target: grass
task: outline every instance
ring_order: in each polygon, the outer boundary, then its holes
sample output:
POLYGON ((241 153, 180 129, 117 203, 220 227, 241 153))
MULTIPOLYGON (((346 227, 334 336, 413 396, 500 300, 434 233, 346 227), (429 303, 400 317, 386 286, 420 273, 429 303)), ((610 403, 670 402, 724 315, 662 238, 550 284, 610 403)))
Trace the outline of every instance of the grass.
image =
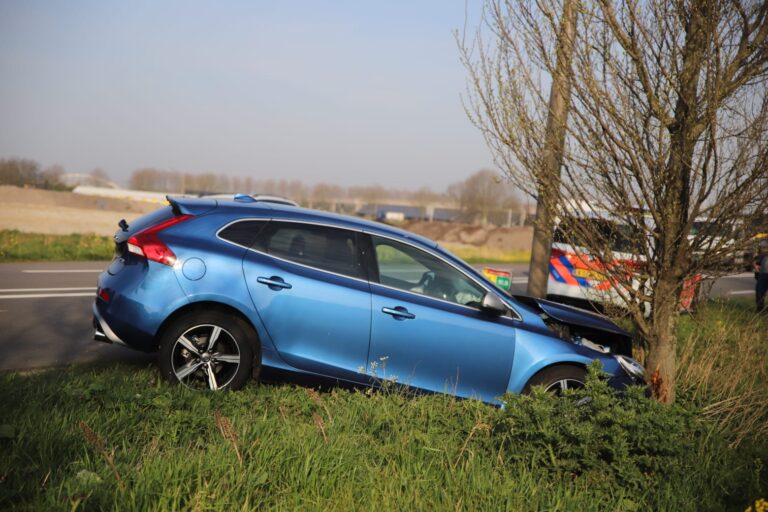
POLYGON ((529 263, 531 256, 530 251, 505 251, 484 246, 475 246, 463 244, 454 244, 446 243, 441 245, 456 256, 469 263, 476 264, 480 264, 484 263, 491 264, 508 264, 529 263))
POLYGON ((760 436, 768 438, 768 335, 768 315, 755 315, 754 302, 747 300, 713 300, 704 304, 694 313, 681 318, 678 341, 678 366, 679 393, 683 399, 703 407, 703 413, 733 436, 735 444, 748 437, 760 436))
POLYGON ((107 260, 111 259, 114 249, 114 243, 110 237, 88 234, 53 235, 25 233, 14 230, 0 230, 0 263, 23 261, 84 261, 107 260))
POLYGON ((350 510, 375 508, 404 510, 742 510, 768 495, 768 464, 766 351, 768 320, 752 315, 746 302, 706 303, 695 316, 684 317, 680 330, 680 400, 670 408, 644 398, 640 389, 619 399, 597 378, 582 393, 589 401, 539 394, 529 397, 507 396, 504 410, 441 395, 413 397, 388 389, 376 393, 335 389, 321 393, 287 383, 250 385, 240 392, 213 394, 196 392, 161 382, 155 367, 79 367, 25 374, 0 373, 0 448, 0 509, 43 510, 235 510, 350 510))
POLYGON ((155 370, 117 367, 101 369, 72 369, 27 375, 6 374, 0 377, 0 405, 5 413, 0 432, 0 508, 36 510, 116 509, 127 510, 251 510, 346 510, 378 508, 397 510, 701 510, 741 509, 765 492, 765 445, 728 448, 723 438, 687 410, 667 408, 636 395, 629 407, 600 388, 591 390, 594 404, 583 410, 570 398, 510 396, 506 411, 444 396, 407 397, 398 393, 372 393, 338 390, 325 393, 284 384, 251 386, 240 392, 211 395, 161 383, 155 370), (645 440, 650 436, 662 449, 648 451, 645 440), (627 445, 627 435, 637 441, 627 445))

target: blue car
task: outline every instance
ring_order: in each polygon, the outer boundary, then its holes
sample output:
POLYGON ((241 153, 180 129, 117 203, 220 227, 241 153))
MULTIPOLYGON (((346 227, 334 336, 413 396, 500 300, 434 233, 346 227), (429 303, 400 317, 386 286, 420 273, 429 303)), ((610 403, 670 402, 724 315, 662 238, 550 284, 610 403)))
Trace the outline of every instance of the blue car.
POLYGON ((129 223, 122 220, 115 236, 116 256, 100 276, 94 310, 95 339, 158 354, 158 367, 168 381, 212 390, 240 388, 266 368, 370 385, 391 381, 429 392, 443 392, 496 404, 505 392, 521 393, 538 384, 555 391, 584 385, 587 364, 598 359, 616 387, 643 383, 643 368, 631 358, 631 337, 605 317, 544 300, 510 295, 494 287, 481 273, 428 239, 381 224, 237 195, 231 200, 168 198, 169 205, 129 223))

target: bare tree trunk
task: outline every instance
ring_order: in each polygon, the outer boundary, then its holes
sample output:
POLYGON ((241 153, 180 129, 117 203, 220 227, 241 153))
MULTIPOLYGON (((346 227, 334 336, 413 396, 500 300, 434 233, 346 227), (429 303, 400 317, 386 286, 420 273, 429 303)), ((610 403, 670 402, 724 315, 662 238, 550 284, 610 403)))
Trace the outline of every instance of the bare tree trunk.
POLYGON ((528 296, 545 297, 547 290, 549 262, 560 186, 560 174, 570 101, 571 77, 571 66, 576 26, 576 0, 564 0, 560 31, 557 46, 557 61, 550 92, 549 107, 543 152, 543 168, 539 177, 537 191, 537 208, 532 247, 527 290, 528 296))
POLYGON ((675 398, 676 348, 676 329, 679 317, 679 299, 686 268, 690 265, 689 258, 687 220, 689 216, 692 164, 696 141, 699 137, 701 128, 696 127, 697 108, 699 101, 699 81, 703 65, 706 34, 706 20, 709 13, 706 5, 692 7, 684 45, 679 93, 675 106, 673 122, 667 128, 671 135, 670 154, 662 180, 656 184, 659 194, 657 211, 662 212, 663 226, 661 238, 657 242, 663 270, 654 293, 653 319, 648 339, 651 349, 647 362, 649 369, 656 380, 654 391, 661 402, 672 403, 675 398))
POLYGON ((650 348, 645 364, 651 376, 651 387, 656 398, 663 403, 672 403, 675 399, 676 355, 676 328, 679 315, 679 290, 674 282, 664 281, 657 284, 651 327, 647 340, 650 348))
POLYGON ((540 193, 537 206, 531 253, 531 260, 529 266, 529 276, 527 286, 527 294, 536 297, 545 297, 547 292, 549 264, 552 242, 555 216, 552 208, 543 198, 540 193))

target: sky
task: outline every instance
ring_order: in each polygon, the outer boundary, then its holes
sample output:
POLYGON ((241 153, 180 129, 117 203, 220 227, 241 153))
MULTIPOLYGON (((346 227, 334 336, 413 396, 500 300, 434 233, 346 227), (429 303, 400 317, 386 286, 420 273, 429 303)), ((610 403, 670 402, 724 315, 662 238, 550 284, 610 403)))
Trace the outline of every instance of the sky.
POLYGON ((125 183, 133 169, 151 167, 196 173, 211 172, 261 179, 298 179, 310 184, 325 182, 344 186, 378 184, 393 188, 415 189, 426 185, 438 191, 482 168, 492 167, 493 159, 479 131, 467 119, 461 101, 467 74, 461 64, 453 31, 467 26, 474 29, 479 0, 424 0, 350 1, 291 0, 214 1, 70 1, 0 0, 0 158, 29 157, 46 166, 60 163, 69 172, 85 172, 102 167, 116 181, 125 183))

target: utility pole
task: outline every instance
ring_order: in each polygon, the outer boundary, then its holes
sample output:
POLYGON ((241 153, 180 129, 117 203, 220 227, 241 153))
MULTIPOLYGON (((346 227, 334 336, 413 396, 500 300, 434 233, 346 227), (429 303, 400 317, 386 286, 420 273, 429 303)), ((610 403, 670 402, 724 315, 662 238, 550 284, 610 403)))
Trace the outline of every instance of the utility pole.
POLYGON ((537 185, 537 206, 527 289, 528 296, 545 297, 547 289, 550 255, 561 180, 560 169, 562 164, 563 152, 570 103, 572 72, 571 67, 576 27, 576 8, 578 0, 564 0, 556 51, 557 61, 550 92, 549 107, 542 158, 543 165, 537 185))

